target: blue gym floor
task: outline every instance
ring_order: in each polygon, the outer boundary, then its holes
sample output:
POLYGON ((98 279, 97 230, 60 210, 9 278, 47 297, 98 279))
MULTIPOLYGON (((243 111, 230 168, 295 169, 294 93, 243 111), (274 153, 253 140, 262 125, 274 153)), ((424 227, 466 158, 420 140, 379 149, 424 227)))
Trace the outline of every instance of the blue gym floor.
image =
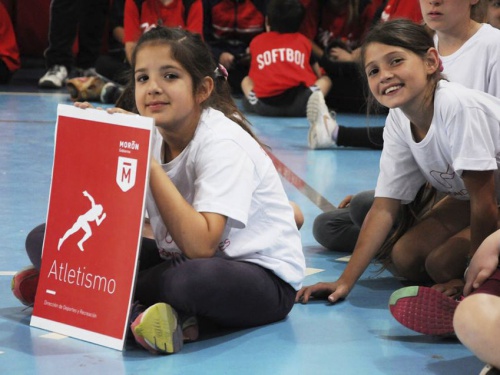
MULTIPOLYGON (((387 307, 390 294, 403 285, 389 273, 376 274, 376 265, 367 271, 346 300, 331 306, 324 301, 314 301, 306 305, 296 304, 286 320, 267 326, 210 336, 186 345, 180 353, 168 356, 155 356, 131 344, 122 352, 30 327, 31 309, 23 306, 10 292, 11 275, 30 263, 24 251, 24 238, 33 227, 45 221, 51 176, 56 108, 58 103, 71 103, 65 90, 47 91, 36 88, 37 80, 43 71, 21 71, 10 86, 0 86, 0 236, 3 240, 0 249, 0 374, 54 374, 62 372, 73 375, 84 374, 270 374, 274 375, 311 374, 409 374, 478 374, 483 364, 455 339, 441 339, 417 334, 399 325, 391 316, 387 307)), ((306 285, 338 278, 346 264, 337 260, 347 254, 329 252, 320 246, 312 237, 312 224, 315 217, 331 205, 337 205, 344 196, 375 187, 380 151, 342 148, 314 151, 307 149, 308 124, 306 118, 269 118, 249 116, 259 137, 271 147, 283 176, 283 182, 290 199, 300 204, 305 216, 305 224, 301 230, 303 246, 309 273, 305 280, 306 285)), ((338 113, 339 124, 367 127, 367 116, 338 113)), ((370 117, 370 125, 383 125, 384 117, 370 117)))

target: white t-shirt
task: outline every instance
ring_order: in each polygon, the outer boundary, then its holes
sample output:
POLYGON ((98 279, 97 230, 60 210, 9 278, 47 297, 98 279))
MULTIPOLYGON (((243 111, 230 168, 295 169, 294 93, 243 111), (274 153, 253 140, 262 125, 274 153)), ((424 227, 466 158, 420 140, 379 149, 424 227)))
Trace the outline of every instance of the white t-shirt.
MULTIPOLYGON (((446 78, 451 81, 460 83, 467 87, 483 91, 500 98, 500 30, 495 28, 488 24, 482 24, 481 28, 454 53, 445 57, 440 56, 444 68, 443 73, 446 78)), ((438 48, 439 42, 437 35, 435 35, 434 40, 436 48, 438 48)))
POLYGON ((384 133, 384 146, 381 157, 379 174, 375 196, 398 199, 405 203, 412 202, 423 182, 428 181, 439 191, 449 194, 459 199, 470 199, 461 176, 463 170, 473 170, 478 171, 495 170, 497 193, 500 202, 500 176, 498 168, 500 163, 500 99, 476 90, 469 89, 459 84, 442 80, 438 83, 434 100, 434 115, 428 132, 423 140, 417 143, 413 139, 409 120, 400 109, 391 109, 387 118, 384 133))
MULTIPOLYGON (((163 168, 187 202, 199 212, 210 212, 225 215, 228 219, 216 256, 254 263, 271 270, 278 276, 298 290, 301 286, 305 270, 305 261, 302 249, 300 234, 297 228, 292 210, 278 174, 269 156, 249 134, 219 111, 207 108, 203 112, 194 137, 182 153, 169 163, 165 164, 163 168)), ((149 190, 146 203, 149 216, 161 257, 168 257, 170 252, 181 252, 173 241, 161 218, 157 207, 149 190)), ((157 131, 153 143, 153 155, 159 162, 163 140, 157 131)))

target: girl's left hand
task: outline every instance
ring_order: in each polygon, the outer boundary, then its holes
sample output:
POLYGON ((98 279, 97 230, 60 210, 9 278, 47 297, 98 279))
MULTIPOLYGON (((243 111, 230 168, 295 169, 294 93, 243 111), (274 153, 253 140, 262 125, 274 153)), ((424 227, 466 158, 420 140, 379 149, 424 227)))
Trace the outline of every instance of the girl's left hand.
POLYGON ((440 292, 449 297, 454 298, 459 298, 462 294, 464 287, 464 281, 461 279, 454 279, 445 283, 433 285, 432 288, 440 292))

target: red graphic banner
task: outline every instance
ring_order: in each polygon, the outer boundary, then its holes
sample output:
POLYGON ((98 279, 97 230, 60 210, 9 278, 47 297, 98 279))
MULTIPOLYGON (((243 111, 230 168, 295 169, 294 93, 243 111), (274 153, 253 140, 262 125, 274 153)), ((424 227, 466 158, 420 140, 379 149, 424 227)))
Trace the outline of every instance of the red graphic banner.
POLYGON ((31 325, 119 350, 123 349, 129 310, 133 291, 140 244, 148 176, 153 119, 139 116, 119 114, 109 114, 102 110, 82 109, 66 105, 59 105, 55 136, 54 161, 40 277, 32 318, 31 325))

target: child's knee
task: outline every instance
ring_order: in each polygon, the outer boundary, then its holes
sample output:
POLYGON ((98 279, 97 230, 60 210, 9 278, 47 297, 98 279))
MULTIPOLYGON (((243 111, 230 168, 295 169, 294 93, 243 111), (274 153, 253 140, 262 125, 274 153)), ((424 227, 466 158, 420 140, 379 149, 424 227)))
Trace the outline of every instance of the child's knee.
POLYGON ((414 281, 421 281, 425 273, 424 262, 424 258, 419 255, 412 246, 405 241, 399 240, 393 247, 391 254, 391 258, 392 268, 397 275, 406 279, 414 281))

